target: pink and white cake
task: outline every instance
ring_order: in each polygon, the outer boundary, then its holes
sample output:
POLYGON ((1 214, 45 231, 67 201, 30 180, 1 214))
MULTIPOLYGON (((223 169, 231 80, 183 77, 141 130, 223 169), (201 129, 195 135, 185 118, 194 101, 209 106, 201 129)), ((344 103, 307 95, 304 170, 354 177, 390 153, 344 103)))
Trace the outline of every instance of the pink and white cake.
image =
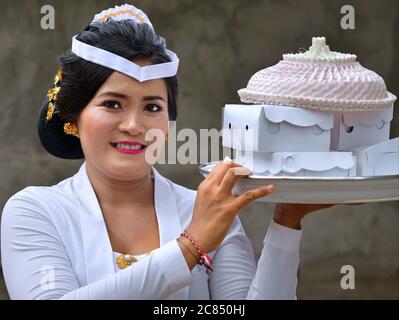
POLYGON ((225 104, 223 115, 223 147, 235 149, 235 161, 247 167, 255 174, 269 176, 342 176, 399 174, 399 160, 398 139, 389 140, 390 128, 396 97, 388 91, 382 77, 360 65, 355 55, 330 51, 324 37, 314 37, 310 49, 304 53, 284 54, 283 59, 277 64, 259 71, 250 78, 247 87, 238 91, 242 104, 225 104))
POLYGON ((356 59, 356 55, 331 51, 327 45, 325 37, 313 37, 312 46, 305 53, 284 54, 283 59, 275 65, 261 70, 253 75, 245 88, 237 91, 243 103, 286 105, 323 110, 340 111, 355 111, 378 110, 390 107, 396 99, 394 95, 388 92, 383 78, 376 73, 363 67, 356 59))

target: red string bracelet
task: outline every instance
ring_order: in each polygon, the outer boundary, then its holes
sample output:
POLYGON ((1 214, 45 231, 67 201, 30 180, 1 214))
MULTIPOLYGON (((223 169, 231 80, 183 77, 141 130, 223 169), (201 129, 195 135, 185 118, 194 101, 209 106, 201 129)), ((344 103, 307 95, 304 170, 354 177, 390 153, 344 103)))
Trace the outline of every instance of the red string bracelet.
POLYGON ((213 271, 212 267, 212 260, 208 255, 208 254, 202 251, 197 243, 193 238, 188 232, 189 231, 185 230, 184 231, 181 235, 188 239, 193 245, 196 249, 200 256, 200 260, 197 262, 201 265, 204 265, 208 270, 213 271))

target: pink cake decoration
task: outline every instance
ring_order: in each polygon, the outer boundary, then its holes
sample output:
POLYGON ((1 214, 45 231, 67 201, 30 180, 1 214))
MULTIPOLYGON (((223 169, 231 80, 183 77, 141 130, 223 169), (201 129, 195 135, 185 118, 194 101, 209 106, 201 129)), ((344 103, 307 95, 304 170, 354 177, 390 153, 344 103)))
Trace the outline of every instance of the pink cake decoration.
POLYGON ((268 104, 292 106, 331 111, 357 111, 378 110, 391 107, 396 99, 394 95, 388 92, 383 78, 376 73, 363 67, 356 59, 356 55, 342 53, 330 51, 324 37, 314 37, 310 49, 304 53, 290 54, 285 54, 280 62, 273 66, 261 70, 253 75, 249 81, 246 88, 237 91, 243 103, 258 104, 268 104))

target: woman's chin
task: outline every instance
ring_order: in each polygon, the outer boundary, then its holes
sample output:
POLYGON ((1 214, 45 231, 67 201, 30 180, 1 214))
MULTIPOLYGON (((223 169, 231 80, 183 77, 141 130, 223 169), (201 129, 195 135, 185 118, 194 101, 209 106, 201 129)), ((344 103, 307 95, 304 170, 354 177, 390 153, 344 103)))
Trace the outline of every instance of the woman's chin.
POLYGON ((150 165, 141 161, 140 162, 140 163, 132 161, 127 162, 121 161, 122 162, 113 163, 109 171, 111 171, 114 176, 119 178, 123 180, 129 180, 140 177, 149 173, 151 169, 150 165))

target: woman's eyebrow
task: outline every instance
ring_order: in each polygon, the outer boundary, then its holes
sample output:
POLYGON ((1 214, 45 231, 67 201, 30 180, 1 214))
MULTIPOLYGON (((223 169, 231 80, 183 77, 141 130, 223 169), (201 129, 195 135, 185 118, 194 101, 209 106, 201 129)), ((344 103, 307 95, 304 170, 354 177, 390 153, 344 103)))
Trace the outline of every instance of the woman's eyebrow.
POLYGON ((145 96, 144 98, 143 96, 143 101, 154 100, 160 100, 165 101, 165 99, 159 96, 145 96))
POLYGON ((125 95, 117 92, 105 92, 103 93, 102 94, 98 96, 100 97, 105 96, 110 96, 120 98, 127 100, 129 98, 125 95))
MULTIPOLYGON (((111 91, 109 92, 105 92, 99 95, 99 97, 106 96, 110 96, 120 98, 127 100, 128 100, 128 96, 121 93, 115 92, 111 92, 111 91)), ((143 96, 143 101, 156 100, 160 100, 165 101, 165 99, 160 96, 145 96, 144 98, 143 96)))

